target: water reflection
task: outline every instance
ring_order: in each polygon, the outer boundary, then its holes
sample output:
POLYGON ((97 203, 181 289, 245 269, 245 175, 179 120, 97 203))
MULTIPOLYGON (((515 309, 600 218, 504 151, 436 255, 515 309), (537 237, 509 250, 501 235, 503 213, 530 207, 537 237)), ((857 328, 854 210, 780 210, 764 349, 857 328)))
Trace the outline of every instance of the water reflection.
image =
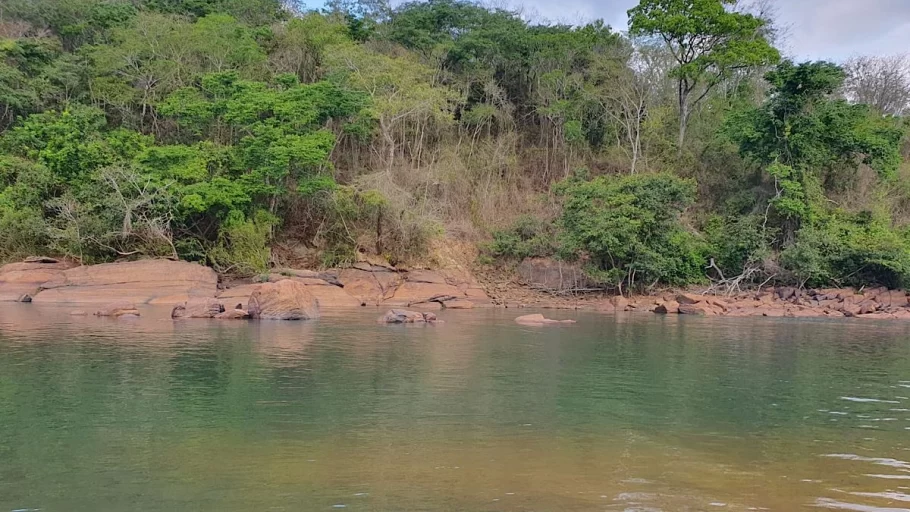
POLYGON ((326 510, 342 506, 347 510, 789 510, 827 508, 849 510, 905 510, 910 489, 910 453, 905 441, 910 425, 910 346, 905 325, 801 320, 658 318, 548 312, 579 320, 572 328, 540 329, 513 324, 514 311, 441 312, 446 323, 434 326, 377 326, 378 310, 329 313, 317 323, 170 321, 167 310, 149 309, 141 319, 127 321, 69 316, 68 309, 17 305, 0 309, 0 510, 326 510))

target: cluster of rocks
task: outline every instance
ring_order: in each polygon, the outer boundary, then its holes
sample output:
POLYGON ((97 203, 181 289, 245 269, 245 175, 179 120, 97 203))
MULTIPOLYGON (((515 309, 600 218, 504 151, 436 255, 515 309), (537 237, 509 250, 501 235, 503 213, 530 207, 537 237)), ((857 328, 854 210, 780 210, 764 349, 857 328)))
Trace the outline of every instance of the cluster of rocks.
POLYGON ((366 306, 412 307, 427 311, 442 309, 468 309, 493 306, 492 301, 469 273, 457 271, 402 270, 389 266, 359 263, 350 268, 320 272, 307 270, 283 269, 256 281, 236 282, 231 286, 219 287, 219 278, 212 269, 194 263, 166 260, 147 260, 86 266, 78 266, 70 261, 37 257, 0 267, 0 301, 11 301, 56 304, 105 304, 96 315, 118 317, 135 315, 118 311, 138 311, 135 305, 174 305, 173 318, 258 319, 278 319, 287 320, 316 318, 319 308, 350 308, 366 306))
POLYGON ((854 317, 870 319, 910 319, 910 298, 905 291, 879 288, 861 290, 843 289, 803 290, 790 287, 782 287, 769 290, 724 297, 686 293, 628 300, 620 297, 612 298, 608 307, 618 311, 651 311, 658 314, 675 314, 709 316, 754 317, 789 317, 800 318, 823 317, 854 317))
POLYGON ((279 320, 307 320, 319 318, 319 303, 306 286, 298 282, 288 279, 270 283, 257 284, 247 299, 246 305, 238 303, 232 308, 228 309, 223 301, 215 298, 194 298, 174 307, 171 314, 172 318, 219 319, 231 320, 250 319, 279 320))
MULTIPOLYGON (((430 311, 444 309, 469 309, 485 307, 492 307, 493 303, 473 277, 468 274, 451 271, 403 270, 387 266, 358 263, 350 268, 318 272, 307 270, 285 269, 269 274, 266 279, 269 283, 290 280, 304 284, 323 308, 348 308, 366 306, 384 306, 417 308, 430 311)), ((243 302, 252 292, 258 284, 249 282, 239 282, 219 292, 217 297, 227 302, 238 301, 243 302)))
POLYGON ((421 312, 398 309, 392 309, 377 319, 379 323, 388 324, 419 324, 424 323, 433 324, 441 322, 433 312, 421 312))
MULTIPOLYGON (((257 280, 220 285, 218 277, 212 269, 194 263, 165 260, 146 260, 79 267, 70 261, 35 257, 0 267, 0 300, 54 304, 96 304, 105 306, 95 312, 96 316, 125 317, 139 315, 138 305, 174 305, 173 318, 256 319, 308 319, 317 317, 320 308, 350 308, 366 306, 385 306, 394 308, 381 318, 388 323, 432 323, 435 319, 434 310, 492 307, 494 303, 471 274, 459 269, 437 270, 403 269, 363 262, 344 269, 324 271, 285 269, 277 271, 257 280)), ((662 314, 755 317, 854 317, 874 319, 910 319, 910 298, 905 291, 882 288, 803 290, 792 288, 777 288, 725 297, 685 293, 630 298, 618 296, 604 301, 593 296, 553 305, 579 309, 596 309, 609 312, 646 311, 662 314)), ((536 261, 523 267, 526 278, 547 289, 588 286, 573 268, 536 261)), ((523 325, 553 325, 561 322, 536 315, 527 315, 516 320, 523 325)))

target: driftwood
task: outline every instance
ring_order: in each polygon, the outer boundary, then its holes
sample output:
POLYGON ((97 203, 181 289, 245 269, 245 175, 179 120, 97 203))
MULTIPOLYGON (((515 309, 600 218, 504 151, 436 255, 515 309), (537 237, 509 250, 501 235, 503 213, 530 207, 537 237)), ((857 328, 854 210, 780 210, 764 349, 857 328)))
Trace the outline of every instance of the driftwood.
MULTIPOLYGON (((715 261, 712 257, 706 270, 714 269, 717 273, 720 279, 712 279, 712 285, 701 293, 704 295, 720 295, 731 296, 737 293, 743 292, 742 287, 743 283, 752 283, 755 276, 761 273, 761 267, 753 264, 747 265, 739 275, 728 278, 726 278, 720 268, 716 265, 715 261)), ((771 275, 758 287, 761 288, 775 277, 775 275, 771 275)))

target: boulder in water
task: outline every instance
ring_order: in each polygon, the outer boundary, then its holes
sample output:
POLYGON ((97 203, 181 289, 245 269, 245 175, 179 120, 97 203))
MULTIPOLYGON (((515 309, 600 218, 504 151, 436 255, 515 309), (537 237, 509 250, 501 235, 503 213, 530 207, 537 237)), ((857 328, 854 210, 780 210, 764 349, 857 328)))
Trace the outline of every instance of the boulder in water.
POLYGON ((213 318, 225 311, 224 305, 212 298, 194 298, 174 307, 170 316, 175 319, 182 318, 204 319, 213 318))
POLYGON ((392 309, 378 319, 380 323, 393 324, 416 323, 433 323, 437 322, 437 318, 435 314, 430 312, 421 313, 421 312, 398 309, 392 309))
POLYGON ((542 314, 533 314, 531 315, 527 315, 521 316, 515 319, 515 322, 524 325, 531 325, 535 326, 563 324, 573 324, 577 322, 573 320, 557 320, 545 318, 542 314))
POLYGON ((293 280, 284 280, 273 283, 266 283, 256 286, 249 298, 247 310, 252 318, 270 320, 308 320, 318 318, 318 302, 306 285, 293 280))
POLYGON ((241 309, 234 309, 225 311, 214 316, 215 319, 224 320, 239 320, 251 318, 248 311, 241 309))

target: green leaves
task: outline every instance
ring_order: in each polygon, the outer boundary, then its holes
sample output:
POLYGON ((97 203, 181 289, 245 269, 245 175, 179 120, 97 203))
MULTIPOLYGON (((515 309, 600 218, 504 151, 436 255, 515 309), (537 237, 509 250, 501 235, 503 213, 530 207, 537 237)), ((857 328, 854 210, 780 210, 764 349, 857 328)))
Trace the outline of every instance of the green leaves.
POLYGON ((684 142, 690 108, 703 100, 711 89, 740 69, 773 64, 780 60, 780 53, 765 39, 760 29, 765 25, 764 21, 751 15, 732 11, 726 7, 734 4, 734 0, 641 0, 638 6, 629 10, 629 34, 634 37, 659 37, 673 54, 677 67, 671 72, 677 80, 680 110, 680 127, 678 143, 680 151, 684 142))
POLYGON ((843 84, 844 73, 838 66, 825 62, 795 64, 785 62, 766 75, 772 87, 769 100, 764 106, 734 115, 727 122, 725 131, 739 146, 740 153, 764 166, 778 187, 773 203, 785 218, 803 218, 811 210, 810 197, 804 191, 808 181, 823 182, 828 173, 854 172, 860 162, 869 165, 885 177, 892 175, 900 164, 900 145, 904 130, 895 120, 875 115, 864 105, 852 105, 830 96, 843 84))
POLYGON ((591 181, 581 181, 571 178, 558 184, 556 190, 564 199, 561 220, 560 251, 567 257, 588 262, 586 268, 591 277, 621 287, 633 287, 636 282, 644 286, 660 283, 676 286, 698 281, 703 278, 704 244, 682 228, 678 217, 694 201, 695 183, 667 174, 618 177, 598 177, 591 181))
POLYGON ((12 154, 37 160, 45 165, 56 175, 62 179, 73 180, 83 179, 99 168, 130 159, 153 140, 148 136, 122 129, 106 131, 106 121, 102 111, 91 107, 76 106, 60 113, 50 112, 30 116, 4 136, 0 146, 12 154))

